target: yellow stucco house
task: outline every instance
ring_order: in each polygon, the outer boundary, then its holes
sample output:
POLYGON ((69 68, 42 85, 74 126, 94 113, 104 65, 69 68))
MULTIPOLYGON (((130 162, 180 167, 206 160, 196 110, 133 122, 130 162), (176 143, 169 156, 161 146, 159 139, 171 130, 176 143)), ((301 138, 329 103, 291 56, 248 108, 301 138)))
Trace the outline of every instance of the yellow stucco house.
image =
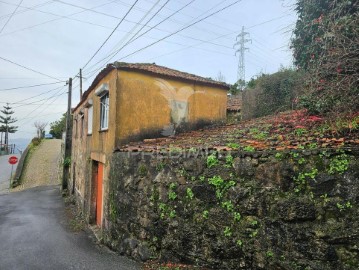
POLYGON ((69 188, 74 190, 90 223, 95 223, 102 227, 103 219, 103 207, 108 191, 107 177, 109 172, 109 161, 113 152, 121 146, 129 142, 158 137, 174 135, 181 131, 192 130, 208 124, 225 121, 226 117, 227 93, 229 88, 227 84, 187 73, 152 64, 136 64, 116 62, 108 65, 100 72, 73 111, 72 153, 71 176, 69 188))

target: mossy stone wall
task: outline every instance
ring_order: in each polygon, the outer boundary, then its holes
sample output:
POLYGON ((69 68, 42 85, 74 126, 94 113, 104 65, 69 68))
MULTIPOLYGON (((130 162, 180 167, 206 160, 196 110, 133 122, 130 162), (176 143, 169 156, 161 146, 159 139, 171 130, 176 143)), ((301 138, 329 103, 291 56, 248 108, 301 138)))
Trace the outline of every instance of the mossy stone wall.
POLYGON ((110 186, 105 214, 104 240, 109 246, 123 254, 142 260, 157 258, 161 260, 194 264, 215 269, 359 269, 359 152, 353 149, 325 151, 316 149, 312 150, 302 150, 273 153, 265 152, 247 153, 243 152, 217 153, 208 156, 207 152, 195 152, 158 154, 130 153, 114 153, 111 165, 110 186))

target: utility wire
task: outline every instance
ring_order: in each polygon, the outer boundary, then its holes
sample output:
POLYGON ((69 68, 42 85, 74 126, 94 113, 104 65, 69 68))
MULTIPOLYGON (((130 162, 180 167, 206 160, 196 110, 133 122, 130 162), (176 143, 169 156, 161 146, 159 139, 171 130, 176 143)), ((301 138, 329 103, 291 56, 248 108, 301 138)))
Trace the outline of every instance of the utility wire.
MULTIPOLYGON (((14 15, 16 15, 27 12, 28 11, 31 9, 38 7, 41 7, 46 5, 54 1, 51 1, 53 0, 49 1, 48 1, 44 3, 40 4, 30 7, 20 6, 21 8, 25 8, 28 10, 22 10, 15 13, 14 15)), ((11 13, 4 15, 0 17, 0 21, 1 20, 7 17, 11 16, 12 13, 11 13)), ((16 6, 16 4, 9 3, 4 1, 0 1, 2 3, 10 5, 16 6)))
MULTIPOLYGON (((52 98, 56 98, 49 104, 51 104, 58 98, 63 95, 67 93, 68 92, 64 92, 60 94, 60 92, 64 90, 63 88, 65 87, 61 87, 61 89, 55 93, 55 94, 48 98, 41 104, 36 108, 31 111, 26 115, 28 116, 32 114, 46 103, 46 101, 48 101, 52 99, 52 98)), ((24 119, 22 119, 18 121, 21 123, 24 119)), ((18 105, 17 107, 19 107, 18 105)), ((30 119, 32 119, 31 117, 30 119)))
POLYGON ((14 62, 8 59, 4 58, 0 56, 0 59, 7 62, 11 63, 17 66, 21 67, 25 69, 41 75, 54 79, 60 82, 63 82, 63 80, 61 80, 52 76, 45 74, 41 72, 28 67, 22 65, 14 62))
MULTIPOLYGON (((200 22, 201 22, 210 17, 221 12, 222 11, 236 4, 242 0, 238 0, 226 6, 221 9, 214 12, 200 19, 195 21, 184 27, 183 27, 176 31, 171 33, 168 35, 152 43, 125 56, 119 59, 120 60, 133 55, 150 47, 164 40, 193 26, 200 22)), ((101 67, 94 72, 95 74, 101 67)), ((145 31, 144 35, 146 33, 145 31)), ((91 77, 93 75, 92 73, 91 77)))
MULTIPOLYGON (((43 110, 38 113, 38 114, 31 118, 29 119, 33 119, 37 117, 44 111, 46 110, 44 109, 46 109, 58 99, 61 95, 60 95, 56 97, 53 101, 48 104, 47 105, 43 110)), ((67 92, 63 93, 66 94, 67 94, 67 92)))
MULTIPOLYGON (((30 119, 33 119, 37 117, 46 109, 58 99, 61 95, 58 95, 53 101, 48 104, 47 105, 44 109, 34 116, 27 118, 20 119, 22 120, 20 121, 27 120, 28 123, 30 119)), ((34 112, 36 110, 35 108, 34 112)), ((40 105, 41 106, 44 104, 40 105)), ((66 94, 65 92, 64 94, 66 94)))
POLYGON ((62 94, 57 94, 50 97, 51 98, 46 98, 39 100, 34 101, 29 103, 22 103, 14 102, 10 104, 20 104, 20 105, 13 107, 16 108, 21 107, 29 105, 43 105, 43 103, 41 104, 37 104, 38 102, 45 101, 45 102, 51 99, 52 98, 66 94, 67 93, 60 93, 62 94))
MULTIPOLYGON (((137 35, 146 27, 153 18, 157 16, 160 11, 167 5, 170 0, 167 0, 152 16, 145 24, 143 24, 141 28, 118 50, 120 50, 127 45, 132 42, 137 35)), ((155 7, 161 0, 157 0, 159 1, 155 2, 151 9, 147 12, 146 13, 138 23, 134 27, 121 41, 116 44, 112 51, 107 58, 114 54, 116 54, 116 51, 115 47, 118 46, 124 42, 127 38, 137 27, 147 16, 147 15, 151 13, 151 12, 155 7)), ((91 66, 91 68, 103 61, 106 61, 106 59, 102 59, 91 66)))
POLYGON ((51 85, 58 84, 66 81, 61 81, 63 82, 57 82, 51 83, 41 84, 26 86, 16 87, 12 88, 0 89, 0 91, 7 91, 19 89, 28 88, 32 88, 42 86, 51 85))
MULTIPOLYGON (((92 23, 84 21, 78 19, 70 18, 70 16, 74 16, 75 15, 80 14, 86 11, 91 11, 96 12, 92 9, 96 9, 103 6, 116 2, 116 0, 114 0, 100 5, 98 5, 92 8, 87 8, 89 9, 84 8, 84 10, 78 12, 72 13, 66 16, 59 15, 52 13, 38 10, 33 8, 29 8, 29 9, 38 11, 39 12, 49 14, 60 17, 58 18, 52 19, 44 22, 27 27, 10 32, 2 34, 0 35, 3 36, 8 35, 22 31, 29 29, 35 28, 35 27, 39 26, 56 21, 60 20, 65 18, 68 19, 76 21, 83 22, 90 24, 92 24, 92 23)), ((59 2, 61 1, 57 1, 55 2, 59 2)), ((65 2, 60 2, 63 3, 65 2)))
MULTIPOLYGON (((32 96, 28 98, 17 101, 15 102, 21 102, 29 100, 39 96, 41 96, 45 94, 49 93, 53 91, 55 91, 63 87, 64 86, 60 86, 42 93, 34 96, 32 96)), ((10 101, 9 103, 11 103, 10 101)))
POLYGON ((110 34, 98 49, 94 54, 87 62, 83 67, 82 69, 84 69, 96 55, 101 49, 110 38, 116 30, 122 23, 124 20, 128 15, 134 7, 139 0, 135 0, 135 1, 125 15, 120 21, 110 34))
MULTIPOLYGON (((29 103, 13 102, 0 102, 0 104, 9 104, 20 105, 15 108, 19 107, 33 105, 41 105, 43 104, 35 103, 37 102, 45 100, 44 98, 43 100, 39 100, 35 102, 33 103, 29 103)), ((56 104, 59 105, 68 105, 66 104, 56 104)), ((62 95, 64 94, 60 94, 58 95, 62 95)))
MULTIPOLYGON (((120 17, 112 15, 102 12, 87 8, 73 4, 60 0, 55 0, 53 1, 57 2, 74 7, 82 9, 85 11, 90 11, 96 14, 102 15, 110 18, 121 19, 120 17)), ((199 41, 203 41, 203 40, 189 36, 184 35, 180 35, 186 38, 187 38, 199 41)), ((155 29, 160 31, 163 32, 170 33, 172 32, 167 30, 156 28, 155 29)), ((126 21, 130 23, 138 24, 138 22, 136 22, 129 20, 125 19, 124 21, 126 21)), ((228 47, 226 46, 219 44, 213 43, 213 45, 214 45, 223 47, 228 47)), ((228 48, 232 49, 234 48, 227 46, 229 47, 228 48)), ((118 0, 115 0, 115 2, 118 2, 118 0)), ((220 2, 223 3, 224 1, 220 2)), ((215 5, 218 6, 218 5, 219 4, 215 5)), ((208 11, 209 10, 205 11, 208 12, 208 11)), ((213 9, 212 7, 211 9, 213 9)))
POLYGON ((9 22, 17 10, 21 4, 22 4, 23 0, 21 0, 14 10, 13 12, 3 26, 0 31, 0 35, 1 33, 9 22))
POLYGON ((238 3, 239 2, 241 2, 241 0, 238 0, 234 2, 204 17, 172 33, 150 44, 127 55, 119 59, 120 60, 124 59, 148 48, 176 34, 185 30, 198 23, 203 21, 208 18, 223 11, 223 10, 227 9, 232 6, 238 3))
MULTIPOLYGON (((185 47, 174 51, 157 56, 148 59, 148 61, 165 56, 167 56, 190 48, 194 48, 204 43, 206 43, 220 39, 225 37, 239 33, 242 30, 238 30, 222 35, 216 37, 208 40, 202 41, 198 43, 191 45, 185 47)), ((290 15, 286 15, 278 17, 277 17, 248 27, 246 27, 246 29, 250 29, 263 25, 282 18, 289 16, 290 15)))
MULTIPOLYGON (((64 114, 63 110, 62 112, 58 112, 47 114, 42 115, 42 116, 46 116, 58 114, 64 114)), ((32 119, 32 117, 28 117, 26 118, 17 119, 19 120, 32 119)))
MULTIPOLYGON (((131 43, 142 37, 153 29, 155 28, 169 19, 175 15, 180 12, 188 6, 192 4, 195 0, 190 1, 190 2, 174 12, 155 25, 146 30, 145 32, 140 35, 136 37, 136 35, 140 32, 138 32, 124 45, 119 49, 116 51, 115 51, 99 61, 94 65, 92 67, 104 61, 105 61, 109 62, 112 59, 124 48, 131 43)), ((141 31, 150 21, 149 21, 139 30, 141 31)), ((99 70, 97 69, 94 71, 96 72, 99 70)), ((93 73, 93 71, 88 72, 90 73, 93 73)), ((167 2, 164 4, 167 4, 168 0, 167 2)), ((90 75, 92 76, 94 74, 90 75)), ((162 8, 164 7, 163 5, 162 8)))

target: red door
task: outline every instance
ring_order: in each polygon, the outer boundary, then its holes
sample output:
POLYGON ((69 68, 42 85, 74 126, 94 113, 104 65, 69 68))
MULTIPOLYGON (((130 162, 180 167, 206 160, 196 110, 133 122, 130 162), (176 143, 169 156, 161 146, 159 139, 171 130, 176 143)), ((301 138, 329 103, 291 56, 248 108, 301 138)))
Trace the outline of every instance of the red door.
POLYGON ((103 164, 98 162, 97 184, 97 188, 96 207, 96 224, 99 226, 101 226, 102 216, 102 209, 103 191, 103 164))

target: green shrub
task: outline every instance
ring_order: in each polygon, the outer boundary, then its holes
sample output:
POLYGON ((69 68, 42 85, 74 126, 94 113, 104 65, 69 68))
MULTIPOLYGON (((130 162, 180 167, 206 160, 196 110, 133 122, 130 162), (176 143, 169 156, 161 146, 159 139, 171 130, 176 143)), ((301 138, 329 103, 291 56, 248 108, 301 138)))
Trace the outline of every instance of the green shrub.
POLYGON ((37 146, 41 143, 42 139, 40 138, 34 137, 31 142, 33 146, 37 146))
MULTIPOLYGON (((279 71, 270 75, 266 74, 263 74, 257 78, 250 81, 247 88, 243 93, 243 104, 242 119, 250 119, 272 114, 277 112, 292 109, 295 104, 296 99, 302 91, 303 73, 292 69, 285 69, 283 68, 279 71)), ((265 138, 267 134, 255 135, 260 136, 261 140, 265 138)))

